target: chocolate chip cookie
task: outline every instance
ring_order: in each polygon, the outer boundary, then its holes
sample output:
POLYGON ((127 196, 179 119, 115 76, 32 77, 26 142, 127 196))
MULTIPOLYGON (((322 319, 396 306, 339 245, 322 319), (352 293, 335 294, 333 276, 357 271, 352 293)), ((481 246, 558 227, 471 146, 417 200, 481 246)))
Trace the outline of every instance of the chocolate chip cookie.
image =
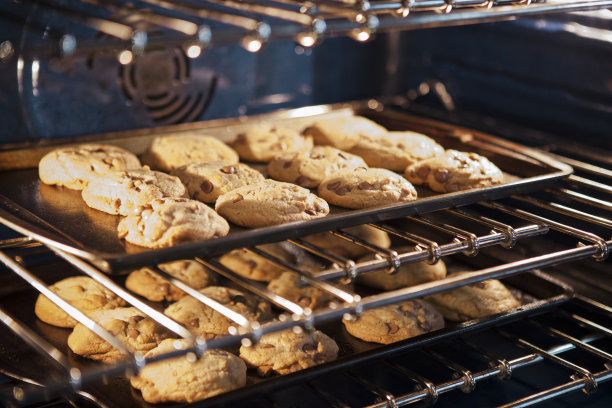
POLYGON ((263 335, 256 345, 248 347, 242 346, 240 350, 240 357, 246 362, 248 366, 257 368, 258 374, 264 376, 272 373, 287 374, 311 367, 316 365, 335 360, 338 352, 338 347, 335 341, 320 331, 307 332, 303 331, 297 334, 292 329, 263 335))
POLYGON ((134 212, 137 207, 145 205, 158 198, 171 197, 188 197, 187 190, 179 178, 161 172, 144 169, 114 172, 91 178, 89 183, 82 191, 82 198, 89 207, 111 214, 128 215, 134 212))
MULTIPOLYGON (((173 319, 182 324, 195 335, 200 335, 206 339, 210 339, 228 334, 229 327, 235 324, 222 314, 190 296, 187 296, 166 308, 164 313, 173 319)), ((265 321, 271 317, 270 304, 252 295, 244 293, 234 289, 216 286, 212 286, 199 290, 202 294, 220 303, 251 321, 265 321)))
MULTIPOLYGON (((446 268, 443 261, 439 261, 432 265, 425 262, 408 263, 401 266, 394 274, 390 274, 385 270, 378 270, 359 275, 358 279, 358 283, 372 287, 385 290, 394 290, 402 287, 413 286, 418 284, 432 281, 442 279, 446 277, 446 268)), ((370 256, 360 259, 360 262, 374 259, 380 256, 370 256)))
POLYGON ((110 172, 140 168, 141 164, 137 157, 130 152, 113 145, 85 144, 58 148, 48 153, 40 160, 38 169, 41 181, 46 184, 62 186, 76 190, 82 190, 88 183, 92 177, 110 172))
POLYGON ((205 163, 204 162, 192 163, 182 166, 172 171, 171 174, 179 177, 187 188, 191 198, 208 203, 214 203, 219 196, 237 188, 265 180, 264 176, 258 171, 245 164, 218 161, 205 163))
MULTIPOLYGON (((170 337, 170 333, 137 309, 132 307, 107 310, 101 310, 91 313, 90 317, 124 344, 133 352, 145 352, 154 348, 163 340, 170 337)), ((114 363, 127 357, 124 354, 99 337, 85 326, 79 323, 74 328, 67 341, 70 348, 74 353, 87 358, 108 363, 114 363)))
MULTIPOLYGON (((465 286, 425 297, 446 319, 454 321, 465 321, 498 313, 520 306, 520 303, 500 281, 496 280, 488 280, 478 283, 465 286)), ((461 274, 469 274, 469 272, 465 272, 461 274)))
POLYGON ((218 139, 212 136, 207 136, 198 132, 193 131, 174 135, 155 137, 147 150, 142 157, 142 161, 154 169, 169 172, 176 168, 189 163, 196 162, 227 161, 233 163, 237 163, 239 159, 238 154, 230 147, 218 139))
POLYGON ((331 118, 316 121, 302 132, 307 136, 311 136, 317 145, 327 145, 335 147, 342 150, 346 150, 355 146, 360 139, 365 136, 373 137, 382 136, 388 132, 385 128, 370 120, 361 116, 349 116, 345 117, 331 118))
MULTIPOLYGON (((224 350, 212 349, 204 352, 200 358, 195 361, 186 356, 177 357, 149 364, 144 367, 137 376, 131 378, 131 385, 141 391, 143 399, 148 403, 185 402, 189 403, 201 400, 242 387, 246 384, 246 365, 240 358, 224 350)), ((151 358, 180 349, 189 348, 189 343, 184 340, 168 340, 161 342, 159 346, 146 353, 145 358, 151 358)))
MULTIPOLYGON (((220 257, 219 262, 234 272, 250 279, 267 282, 277 278, 286 270, 265 258, 245 249, 236 249, 220 257)), ((291 255, 277 244, 266 244, 258 246, 259 248, 287 262, 291 261, 291 255)))
POLYGON ((313 310, 317 308, 326 307, 333 298, 330 294, 312 286, 301 284, 301 277, 298 273, 288 271, 283 273, 277 278, 273 280, 268 284, 267 289, 303 307, 308 307, 313 310))
POLYGON ((414 201, 418 197, 413 185, 401 176, 389 170, 376 168, 354 170, 337 172, 323 180, 319 186, 318 195, 332 204, 343 207, 357 209, 414 201))
MULTIPOLYGON (((362 247, 352 243, 344 239, 334 236, 328 232, 324 232, 307 236, 302 238, 303 240, 328 250, 333 253, 349 259, 354 259, 370 253, 370 251, 362 247)), ((360 225, 360 226, 345 228, 344 231, 379 247, 384 248, 389 248, 391 242, 387 233, 376 228, 366 225, 360 225)))
POLYGON ((347 331, 352 335, 365 341, 386 344, 392 343, 439 329, 444 328, 444 320, 441 314, 430 304, 422 300, 412 300, 365 311, 357 320, 351 320, 343 319, 343 323, 347 331))
POLYGON ((317 187, 324 178, 340 170, 348 170, 360 167, 367 167, 365 161, 360 157, 329 146, 315 146, 309 151, 289 153, 277 156, 269 163, 267 168, 269 176, 277 180, 294 183, 302 187, 311 188, 317 187))
MULTIPOLYGON (((64 279, 49 286, 50 290, 86 315, 98 310, 112 309, 126 305, 126 302, 120 298, 113 292, 89 277, 83 276, 77 276, 64 279)), ((46 323, 60 327, 73 328, 78 322, 71 317, 47 298, 41 294, 39 295, 35 304, 35 313, 39 319, 46 323)))
POLYGON ((407 179, 416 185, 425 185, 435 191, 444 193, 482 187, 487 187, 503 183, 503 175, 500 169, 486 158, 475 153, 467 153, 454 150, 446 150, 444 154, 418 163, 406 168, 405 175, 407 179))
POLYGON ((406 167, 424 160, 443 154, 444 150, 439 144, 429 137, 415 132, 390 132, 384 135, 376 137, 366 136, 362 137, 348 152, 361 156, 370 167, 383 168, 401 172, 405 171, 406 167))
POLYGON ((229 231, 229 224, 211 208, 198 201, 182 198, 165 198, 152 201, 150 204, 140 207, 119 222, 118 227, 118 237, 136 245, 154 248, 169 247, 185 242, 202 240, 220 237, 227 235, 229 231))
MULTIPOLYGON (((151 301, 175 301, 181 299, 186 294, 149 268, 145 267, 134 271, 129 274, 125 282, 126 287, 133 292, 151 301)), ((215 275, 198 262, 191 260, 182 260, 158 265, 159 268, 186 284, 195 289, 201 289, 216 283, 215 275)))
POLYGON ((329 213, 329 207, 325 200, 313 194, 308 190, 297 185, 267 179, 261 182, 239 188, 222 195, 216 201, 215 209, 223 216, 235 224, 245 227, 262 227, 296 221, 303 221, 323 217, 329 213))
POLYGON ((260 123, 250 127, 237 135, 235 140, 229 144, 238 152, 241 159, 245 161, 262 162, 266 162, 271 160, 277 155, 289 152, 305 151, 309 151, 313 145, 312 138, 303 136, 298 132, 292 129, 276 125, 272 123, 260 123))

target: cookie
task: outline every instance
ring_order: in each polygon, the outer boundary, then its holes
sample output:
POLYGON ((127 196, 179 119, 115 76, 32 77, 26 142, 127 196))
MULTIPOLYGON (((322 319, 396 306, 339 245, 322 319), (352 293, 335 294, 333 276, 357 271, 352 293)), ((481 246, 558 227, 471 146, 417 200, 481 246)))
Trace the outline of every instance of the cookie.
MULTIPOLYGON (((176 301, 187 295, 149 268, 145 267, 134 271, 129 274, 125 282, 125 286, 133 292, 151 301, 176 301)), ((191 260, 181 260, 159 265, 159 268, 186 284, 195 289, 201 289, 216 283, 215 275, 198 262, 191 260)))
POLYGON ((318 191, 319 196, 332 204, 343 207, 357 209, 414 201, 418 197, 413 185, 401 176, 389 170, 376 168, 361 169, 338 172, 324 179, 319 186, 318 191))
POLYGON ((145 205, 158 198, 171 197, 188 197, 187 190, 179 178, 161 172, 143 169, 108 173, 91 179, 89 183, 82 191, 82 198, 89 207, 111 214, 128 215, 134 212, 137 207, 145 205))
POLYGON ((267 179, 261 182, 239 188, 220 196, 216 202, 215 209, 223 216, 235 224, 245 227, 262 227, 296 221, 303 221, 323 217, 329 213, 329 207, 325 200, 311 193, 306 189, 290 183, 285 183, 267 179))
POLYGON ((119 222, 118 227, 118 237, 136 245, 154 248, 169 247, 185 242, 203 240, 225 236, 229 231, 229 224, 211 208, 198 201, 182 198, 164 198, 154 200, 150 204, 140 207, 119 222))
MULTIPOLYGON (((229 326, 236 325, 225 316, 190 296, 186 296, 165 309, 164 313, 173 319, 182 324, 195 335, 200 335, 208 340, 228 334, 229 326)), ((271 317, 270 305, 266 302, 253 295, 244 293, 234 289, 217 286, 210 286, 199 291, 204 295, 220 303, 251 321, 265 321, 271 317)))
MULTIPOLYGON (((86 315, 98 310, 112 309, 126 305, 125 301, 119 297, 113 292, 89 277, 83 276, 77 276, 64 279, 49 286, 50 290, 86 315)), ((78 322, 71 317, 46 297, 41 294, 38 297, 35 304, 35 313, 39 319, 46 323, 60 327, 73 328, 78 322)))
POLYGON ((423 334, 431 331, 440 329, 444 327, 444 320, 441 314, 430 304, 422 300, 411 300, 365 311, 355 320, 343 319, 343 323, 347 331, 353 336, 366 341, 384 344, 388 344, 423 334))
POLYGON ((318 330, 310 332, 302 331, 298 334, 290 329, 263 335, 258 343, 251 347, 241 346, 240 351, 240 357, 246 362, 249 367, 255 367, 259 375, 265 376, 275 372, 279 374, 287 374, 311 367, 316 365, 335 360, 338 352, 338 347, 334 340, 318 330))
POLYGON ((395 171, 404 172, 407 166, 414 164, 420 161, 434 157, 443 154, 444 150, 441 146, 432 139, 427 136, 414 132, 390 132, 382 136, 375 137, 367 136, 361 137, 357 143, 349 150, 349 152, 362 157, 369 166, 379 168, 384 168, 395 171))
POLYGON ((136 169, 141 167, 140 161, 134 154, 118 147, 109 145, 91 144, 64 147, 51 151, 40 160, 38 169, 41 181, 46 184, 62 186, 76 190, 82 190, 93 176, 121 170, 136 169))
POLYGON ((266 162, 271 160, 277 155, 289 152, 305 151, 309 151, 313 146, 312 138, 303 136, 298 132, 292 129, 279 126, 272 123, 261 123, 252 126, 237 135, 235 140, 230 144, 238 153, 241 159, 245 161, 262 162, 266 162))
POLYGON ((432 190, 444 193, 482 187, 486 187, 503 183, 503 175, 500 169, 486 158, 475 153, 467 153, 454 150, 446 150, 444 154, 418 163, 405 169, 405 177, 416 185, 425 185, 432 190))
POLYGON ((365 161, 360 157, 329 146, 315 146, 309 151, 288 153, 275 157, 268 165, 267 170, 270 177, 280 181, 290 182, 306 188, 316 188, 324 178, 340 170, 345 170, 354 169, 360 167, 367 167, 365 161))
MULTIPOLYGON (((446 267, 443 261, 439 261, 432 265, 425 262, 408 263, 403 265, 393 274, 388 273, 387 270, 378 270, 359 275, 357 282, 364 285, 385 290, 394 290, 402 287, 413 286, 418 284, 432 281, 442 279, 446 277, 446 267)), ((360 259, 360 262, 364 261, 368 261, 376 258, 381 259, 377 254, 376 256, 370 256, 360 259)))
MULTIPOLYGON (((217 349, 211 349, 204 352, 200 358, 194 361, 187 356, 176 357, 148 364, 142 368, 137 376, 132 377, 130 381, 132 386, 141 391, 143 399, 148 403, 185 402, 189 403, 201 400, 239 388, 246 384, 246 365, 240 358, 226 351, 217 349)), ((145 358, 152 358, 181 349, 189 348, 189 343, 185 340, 167 340, 161 342, 159 346, 146 353, 145 358)))
POLYGON ((326 307, 333 298, 330 294, 312 286, 301 284, 301 279, 300 275, 294 272, 284 272, 277 278, 273 280, 268 284, 267 289, 282 297, 283 297, 303 307, 308 307, 313 310, 317 308, 326 307))
MULTIPOLYGON (((236 249, 220 257, 219 262, 234 272, 240 275, 250 279, 267 282, 277 278, 286 270, 267 259, 245 249, 236 249)), ((259 246, 259 248, 287 262, 291 261, 291 255, 286 252, 282 247, 277 244, 267 244, 259 246)))
POLYGON ((187 132, 182 134, 167 136, 156 136, 142 157, 142 162, 154 169, 169 172, 174 169, 189 163, 196 162, 226 161, 232 163, 237 163, 239 159, 238 154, 230 147, 218 139, 212 136, 208 136, 194 132, 187 132))
MULTIPOLYGON (((354 259, 370 253, 370 251, 362 247, 339 237, 334 236, 328 232, 323 232, 301 238, 310 243, 326 249, 334 254, 350 259, 354 259)), ((342 229, 346 232, 362 239, 381 248, 389 248, 391 243, 388 233, 367 225, 361 225, 359 226, 342 229)))
MULTIPOLYGON (((498 313, 520 306, 520 303, 500 281, 496 280, 487 280, 481 282, 461 287, 447 291, 427 296, 426 298, 446 319, 454 321, 465 321, 498 313)), ((470 272, 465 272, 460 274, 466 275, 470 272)))
POLYGON ((328 145, 343 150, 349 149, 356 145, 360 138, 366 136, 373 137, 382 136, 388 132, 385 128, 370 120, 361 116, 350 116, 346 117, 330 118, 316 121, 309 127, 304 130, 302 134, 312 137, 316 145, 328 145))
POLYGON ((237 188, 265 180, 264 176, 259 172, 245 164, 217 161, 215 162, 204 162, 192 163, 182 166, 172 171, 171 174, 179 177, 187 188, 191 198, 208 203, 214 203, 219 196, 237 188))
MULTIPOLYGON (((169 337, 170 333, 162 327, 157 325, 153 320, 137 309, 132 307, 100 310, 90 313, 90 317, 125 345, 132 352, 145 352, 154 348, 163 340, 169 337)), ((127 356, 96 335, 84 325, 79 323, 74 328, 67 340, 68 346, 74 353, 87 358, 108 363, 114 363, 127 357, 127 356)))

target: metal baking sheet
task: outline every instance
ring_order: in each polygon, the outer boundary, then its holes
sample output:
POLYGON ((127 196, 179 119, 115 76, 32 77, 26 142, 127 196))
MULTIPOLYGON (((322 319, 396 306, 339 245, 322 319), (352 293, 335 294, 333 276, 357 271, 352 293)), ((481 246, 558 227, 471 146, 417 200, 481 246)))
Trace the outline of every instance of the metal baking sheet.
POLYGON ((257 242, 261 244, 364 223, 381 221, 528 192, 539 190, 558 179, 571 174, 572 168, 542 153, 490 135, 432 120, 413 116, 392 108, 370 102, 366 104, 356 103, 345 105, 309 107, 246 118, 221 120, 163 128, 101 135, 62 141, 52 145, 11 147, 0 152, 0 221, 19 232, 89 260, 106 272, 119 273, 127 268, 195 256, 209 256, 257 242), (117 238, 116 228, 120 218, 89 208, 80 197, 80 192, 46 185, 39 180, 36 166, 42 155, 59 145, 76 142, 97 141, 119 145, 139 154, 144 151, 154 136, 178 132, 198 130, 216 136, 225 141, 230 140, 243 128, 259 121, 274 121, 285 126, 301 129, 319 118, 350 115, 354 113, 367 116, 392 130, 413 130, 422 132, 432 137, 445 147, 482 154, 492 160, 505 174, 505 184, 490 187, 444 194, 435 193, 425 188, 417 188, 419 199, 410 203, 357 210, 350 210, 332 206, 330 214, 324 218, 255 229, 248 229, 232 226, 227 237, 182 244, 174 247, 154 250, 131 245, 117 238))
MULTIPOLYGON (((360 340, 350 335, 339 321, 316 326, 335 340, 339 347, 339 355, 336 361, 287 375, 262 378, 249 370, 246 387, 190 405, 184 404, 149 404, 143 400, 139 391, 131 387, 127 378, 119 376, 108 378, 102 382, 86 384, 80 394, 102 406, 122 408, 127 407, 153 408, 158 406, 178 408, 182 407, 232 405, 230 401, 237 401, 277 389, 282 389, 297 383, 302 383, 320 374, 345 368, 361 362, 380 358, 389 354, 429 345, 446 338, 540 313, 568 300, 574 295, 570 287, 539 271, 533 271, 502 280, 522 303, 520 307, 495 315, 460 323, 448 322, 444 329, 388 345, 381 345, 360 340)), ((67 338, 72 330, 52 326, 42 322, 34 315, 34 305, 38 292, 13 273, 0 274, 0 307, 15 319, 23 323, 36 332, 67 356, 72 366, 84 371, 100 367, 100 363, 80 357, 71 352, 67 345, 67 338)), ((11 335, 0 337, 0 373, 32 383, 48 384, 50 371, 41 370, 42 366, 53 368, 24 342, 11 335)), ((64 262, 55 262, 29 268, 48 284, 74 274, 74 270, 64 262)), ((149 302, 152 306, 162 311, 163 303, 149 302)), ((121 285, 124 281, 124 276, 115 276, 114 280, 121 285)), ((360 287, 367 292, 361 293, 360 288, 356 288, 362 295, 367 295, 368 288, 360 287)), ((8 330, 0 325, 0 333, 8 330)))

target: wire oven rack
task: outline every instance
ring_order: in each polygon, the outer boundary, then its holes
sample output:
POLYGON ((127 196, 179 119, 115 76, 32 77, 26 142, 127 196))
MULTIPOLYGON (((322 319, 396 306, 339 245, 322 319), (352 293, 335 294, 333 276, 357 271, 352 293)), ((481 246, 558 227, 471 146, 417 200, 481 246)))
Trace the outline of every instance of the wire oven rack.
MULTIPOLYGON (((299 239, 288 240, 290 244, 301 248, 314 256, 327 260, 330 268, 316 272, 288 263, 256 246, 247 249, 283 267, 300 274, 304 282, 331 294, 338 302, 325 309, 313 311, 272 293, 264 286, 248 280, 213 259, 194 258, 199 262, 243 288, 268 300, 284 311, 279 320, 263 327, 228 309, 154 266, 156 272, 182 290, 226 316, 243 330, 233 327, 228 335, 207 341, 192 335, 189 331, 128 292, 90 264, 57 248, 48 247, 59 257, 102 284, 170 330, 192 342, 192 347, 159 357, 165 358, 190 352, 198 354, 209 348, 253 344, 265 333, 295 327, 308 330, 327 322, 337 321, 346 316, 359 315, 362 311, 490 279, 507 277, 537 268, 588 258, 603 261, 607 258, 612 242, 610 233, 612 222, 609 217, 612 175, 609 170, 577 160, 559 156, 560 160, 573 164, 580 172, 546 191, 456 208, 449 208, 436 213, 407 217, 403 220, 413 227, 401 229, 386 223, 370 224, 409 244, 411 249, 397 251, 380 248, 342 230, 328 232, 378 255, 373 261, 356 262, 299 239), (445 279, 361 298, 350 290, 330 282, 335 279, 352 280, 362 274, 381 269, 392 271, 404 263, 423 261, 435 262, 442 257, 459 253, 475 255, 483 248, 493 246, 513 247, 517 242, 550 233, 556 234, 576 247, 553 251, 476 271, 466 276, 450 276, 445 279), (476 233, 449 223, 449 219, 461 219, 476 227, 488 229, 488 233, 476 233), (446 236, 446 240, 434 240, 429 237, 431 232, 446 236), (585 179, 583 171, 591 177, 585 179)), ((44 356, 58 364, 66 374, 65 380, 46 384, 45 393, 58 392, 67 387, 77 389, 86 383, 114 375, 135 373, 148 362, 141 355, 130 353, 123 344, 89 318, 56 295, 24 265, 23 248, 43 246, 30 238, 19 238, 1 242, 0 261, 29 284, 112 345, 127 354, 127 360, 114 366, 82 371, 72 366, 68 358, 38 334, 0 309, 0 315, 4 324, 44 356)), ((610 361, 610 354, 588 345, 593 337, 579 341, 560 332, 551 331, 569 343, 547 351, 525 340, 515 339, 519 346, 528 350, 531 354, 512 361, 500 361, 489 370, 472 374, 457 369, 457 364, 450 364, 461 375, 452 382, 434 385, 418 376, 414 377, 423 384, 424 389, 391 399, 383 393, 387 402, 375 406, 395 406, 434 397, 449 390, 465 386, 469 390, 476 382, 543 359, 565 366, 577 374, 573 381, 529 397, 515 406, 524 406, 577 389, 594 390, 599 384, 612 378, 610 365, 604 371, 591 372, 577 364, 555 356, 575 346, 610 361)), ((27 389, 12 393, 13 402, 20 403, 40 397, 41 390, 27 389)), ((594 325, 578 318, 580 325, 587 325, 600 334, 611 336, 610 326, 594 325)), ((610 317, 610 310, 600 306, 610 317)))
POLYGON ((184 47, 188 56, 196 58, 211 44, 240 44, 250 52, 258 52, 264 43, 272 40, 293 39, 304 47, 311 47, 327 37, 349 36, 360 42, 368 41, 378 32, 459 25, 506 20, 524 16, 537 16, 552 13, 593 10, 612 7, 612 0, 394 0, 252 0, 248 1, 226 0, 191 1, 143 0, 134 2, 125 0, 84 0, 69 2, 58 0, 28 0, 20 2, 1 2, 0 17, 22 20, 33 26, 46 27, 44 37, 53 38, 54 46, 41 45, 34 41, 19 52, 8 40, 0 45, 0 60, 6 59, 16 53, 40 56, 51 52, 66 57, 78 52, 105 51, 115 53, 121 63, 129 63, 135 54, 161 47, 184 47))

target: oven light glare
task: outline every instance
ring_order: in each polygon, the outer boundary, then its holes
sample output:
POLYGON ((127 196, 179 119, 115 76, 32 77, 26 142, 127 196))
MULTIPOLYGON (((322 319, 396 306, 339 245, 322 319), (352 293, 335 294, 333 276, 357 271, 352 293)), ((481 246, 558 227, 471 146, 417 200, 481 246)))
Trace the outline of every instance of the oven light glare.
POLYGON ((297 42, 304 47, 308 48, 311 47, 315 44, 317 40, 317 36, 313 33, 302 33, 297 36, 297 42))
POLYGON ((130 64, 133 60, 133 54, 132 52, 128 50, 123 50, 125 51, 120 52, 118 56, 118 60, 122 65, 126 65, 130 64))
POLYGON ((367 30, 360 29, 352 32, 352 37, 356 40, 360 42, 364 42, 368 41, 371 37, 371 33, 367 30))
POLYGON ((202 52, 202 48, 200 46, 196 45, 192 45, 188 47, 186 53, 188 57, 194 59, 200 56, 202 52))
POLYGON ((243 40, 243 47, 248 51, 253 53, 257 52, 262 48, 262 44, 261 40, 255 38, 249 37, 248 37, 243 40))

